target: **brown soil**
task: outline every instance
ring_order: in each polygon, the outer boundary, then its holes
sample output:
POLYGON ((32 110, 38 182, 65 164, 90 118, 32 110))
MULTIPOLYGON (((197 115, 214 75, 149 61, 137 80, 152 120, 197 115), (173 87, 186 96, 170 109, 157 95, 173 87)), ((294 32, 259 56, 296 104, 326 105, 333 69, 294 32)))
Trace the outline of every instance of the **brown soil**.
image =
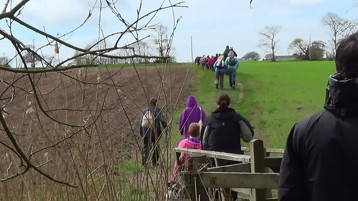
POLYGON ((0 167, 0 173, 6 172, 8 176, 17 172, 20 165, 20 160, 12 150, 16 150, 14 143, 3 130, 8 129, 19 147, 35 166, 46 162, 41 168, 51 176, 60 180, 68 180, 61 176, 68 175, 68 171, 74 168, 82 168, 87 165, 90 171, 101 165, 110 162, 115 164, 121 160, 133 157, 141 143, 138 139, 138 124, 142 111, 152 96, 159 98, 159 106, 163 108, 165 116, 170 119, 172 113, 179 104, 183 104, 191 92, 194 78, 190 68, 183 66, 162 67, 154 66, 152 67, 135 67, 100 69, 90 69, 82 70, 74 69, 63 72, 41 73, 33 74, 28 76, 23 74, 3 71, 1 77, 3 82, 0 86, 2 93, 0 103, 5 109, 5 123, 1 129, 0 141, 8 146, 0 146, 0 154, 5 157, 2 161, 0 167), (15 161, 16 165, 8 165, 15 161), (31 86, 35 86, 35 92, 31 86))

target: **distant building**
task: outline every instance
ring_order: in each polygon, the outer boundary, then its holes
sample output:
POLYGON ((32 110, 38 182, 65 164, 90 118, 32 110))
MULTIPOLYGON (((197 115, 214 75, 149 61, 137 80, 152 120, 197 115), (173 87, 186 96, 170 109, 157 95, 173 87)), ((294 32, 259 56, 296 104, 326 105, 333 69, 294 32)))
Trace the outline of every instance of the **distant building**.
MULTIPOLYGON (((284 61, 297 60, 297 58, 293 55, 284 55, 278 56, 276 55, 275 57, 276 61, 284 61)), ((269 54, 265 55, 265 60, 271 60, 272 56, 272 54, 269 54)))
POLYGON ((278 61, 282 60, 280 61, 287 60, 296 60, 296 57, 292 55, 284 55, 280 56, 276 56, 276 60, 278 61))

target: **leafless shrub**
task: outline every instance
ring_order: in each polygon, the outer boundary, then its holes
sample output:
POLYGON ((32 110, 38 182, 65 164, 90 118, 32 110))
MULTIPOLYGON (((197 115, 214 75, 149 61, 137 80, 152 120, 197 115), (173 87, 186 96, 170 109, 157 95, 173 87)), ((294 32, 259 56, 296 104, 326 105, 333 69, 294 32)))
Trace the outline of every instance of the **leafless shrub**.
MULTIPOLYGON (((105 64, 116 62, 157 59, 165 61, 169 57, 172 38, 179 20, 173 19, 173 32, 165 43, 167 52, 159 55, 142 54, 134 48, 150 37, 140 34, 158 25, 155 20, 157 14, 163 11, 183 7, 183 2, 172 3, 165 1, 154 10, 143 13, 142 1, 139 2, 136 19, 131 21, 123 18, 117 8, 119 2, 111 1, 97 1, 81 25, 65 33, 55 35, 26 22, 21 16, 30 0, 15 1, 8 0, 4 3, 0 16, 0 21, 8 26, 0 31, 0 40, 11 44, 13 55, 8 56, 7 64, 15 65, 15 69, 1 64, 0 87, 0 157, 0 196, 6 200, 123 200, 159 200, 164 199, 164 193, 168 167, 172 167, 169 161, 164 160, 160 168, 153 171, 149 167, 135 166, 138 170, 129 174, 118 168, 118 162, 130 159, 135 161, 140 154, 141 141, 137 136, 138 116, 152 95, 161 97, 161 104, 170 122, 177 105, 186 79, 172 84, 171 70, 167 63, 157 64, 154 69, 157 75, 148 82, 147 69, 138 69, 133 64, 131 75, 125 75, 123 66, 113 69, 106 68, 105 64), (100 14, 98 18, 98 39, 84 47, 78 46, 67 42, 68 35, 73 35, 92 18, 95 8, 100 14), (46 39, 46 43, 37 46, 27 46, 16 31, 18 26, 24 28, 26 32, 35 34, 46 39), (109 11, 118 19, 110 25, 124 28, 116 33, 104 34, 101 15, 109 11), (58 55, 63 49, 75 51, 74 55, 60 60, 58 55), (50 47, 55 49, 56 56, 46 56, 43 50, 50 47), (130 89, 126 86, 129 81, 137 83, 136 88, 130 89), (132 40, 122 43, 125 35, 130 35, 132 40), (135 100, 137 92, 145 95, 139 100, 135 100), (171 91, 174 84, 178 88, 174 95, 171 91), (140 190, 144 192, 131 195, 131 191, 140 190), (124 116, 119 123, 117 116, 124 116), (122 50, 126 54, 119 54, 122 50), (153 79, 158 81, 152 83, 153 79)), ((170 138, 163 137, 164 149, 171 149, 170 138)), ((171 158, 162 151, 163 159, 171 158)))

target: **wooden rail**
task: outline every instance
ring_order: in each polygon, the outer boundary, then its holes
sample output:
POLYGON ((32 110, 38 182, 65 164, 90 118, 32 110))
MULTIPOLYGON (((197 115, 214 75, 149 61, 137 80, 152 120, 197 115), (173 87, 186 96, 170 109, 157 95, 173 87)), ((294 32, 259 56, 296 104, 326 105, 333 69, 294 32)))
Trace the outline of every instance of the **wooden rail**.
POLYGON ((208 189, 229 188, 238 191, 241 189, 251 189, 246 197, 251 201, 260 201, 277 200, 277 198, 273 198, 271 190, 278 188, 279 171, 283 153, 283 149, 264 148, 262 140, 255 139, 250 142, 250 147, 244 147, 243 150, 246 153, 242 155, 220 152, 202 150, 175 148, 177 159, 181 153, 188 153, 192 157, 190 158, 188 170, 182 172, 186 189, 189 195, 188 199, 205 201, 206 200, 211 200, 210 195, 208 195, 208 189), (206 166, 208 158, 216 160, 221 159, 240 162, 239 164, 211 167, 206 166), (269 156, 274 154, 280 156, 269 156))

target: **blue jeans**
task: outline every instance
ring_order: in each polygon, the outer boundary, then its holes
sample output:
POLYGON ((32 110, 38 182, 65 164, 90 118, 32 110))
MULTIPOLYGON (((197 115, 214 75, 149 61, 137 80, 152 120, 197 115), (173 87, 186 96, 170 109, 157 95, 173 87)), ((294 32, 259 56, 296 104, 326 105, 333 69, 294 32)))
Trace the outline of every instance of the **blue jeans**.
POLYGON ((236 68, 228 68, 229 78, 229 82, 230 86, 235 86, 236 84, 236 68))

